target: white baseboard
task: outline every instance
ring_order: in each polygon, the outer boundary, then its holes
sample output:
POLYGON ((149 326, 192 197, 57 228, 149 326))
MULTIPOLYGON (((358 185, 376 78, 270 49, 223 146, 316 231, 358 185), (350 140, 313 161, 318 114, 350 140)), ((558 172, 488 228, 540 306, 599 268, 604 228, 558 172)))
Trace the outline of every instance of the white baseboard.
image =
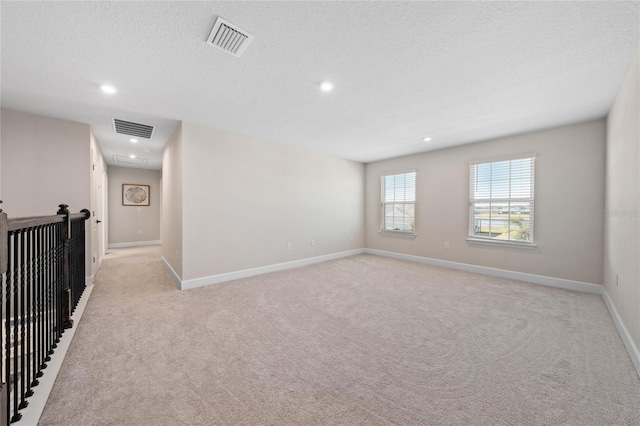
POLYGON ((366 253, 438 266, 503 278, 512 279, 529 283, 536 284, 599 295, 602 297, 612 319, 630 357, 637 373, 640 378, 640 352, 608 294, 602 285, 519 272, 486 267, 475 265, 442 260, 373 249, 365 249, 366 253))
POLYGON ((18 424, 25 425, 37 425, 41 416, 65 357, 78 326, 93 289, 93 285, 87 285, 71 318, 74 322, 73 327, 64 331, 51 358, 43 375, 39 380, 39 385, 33 389, 35 394, 28 399, 29 405, 20 411, 22 417, 18 424))
POLYGON ((162 244, 161 240, 153 240, 151 241, 141 241, 135 242, 113 243, 109 243, 107 247, 109 248, 107 249, 121 248, 134 247, 143 246, 156 245, 160 245, 162 244))
POLYGON ((86 286, 92 286, 94 283, 94 275, 90 275, 85 277, 85 282, 86 286))
POLYGON ((601 295, 605 303, 620 336, 625 346, 633 364, 639 377, 640 377, 640 351, 634 341, 624 323, 618 313, 616 308, 604 287, 602 287, 602 293, 601 295))
POLYGON ((299 267, 336 259, 365 253, 365 249, 355 249, 336 253, 309 258, 302 259, 243 270, 220 274, 195 279, 185 280, 179 284, 182 290, 187 290, 200 287, 253 276, 299 267))
POLYGON ((180 288, 181 290, 182 282, 182 281, 176 272, 169 263, 164 256, 163 256, 161 260, 165 267, 168 271, 175 282, 179 290, 180 288))
POLYGON ((366 253, 426 264, 470 272, 502 278, 510 279, 559 288, 601 295, 603 289, 602 285, 545 276, 500 269, 469 264, 424 257, 404 254, 373 249, 365 249, 366 253))

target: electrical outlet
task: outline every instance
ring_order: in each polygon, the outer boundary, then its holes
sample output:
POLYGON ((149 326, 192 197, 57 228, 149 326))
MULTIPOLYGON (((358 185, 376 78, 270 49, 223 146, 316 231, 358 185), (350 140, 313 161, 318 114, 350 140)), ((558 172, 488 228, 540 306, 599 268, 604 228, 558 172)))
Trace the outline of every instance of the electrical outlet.
POLYGON ((444 244, 444 248, 448 250, 449 248, 450 250, 450 244, 449 242, 445 242, 444 244))
POLYGON ((353 233, 350 237, 350 240, 353 241, 354 241, 354 237, 353 233))
POLYGON ((311 246, 315 246, 315 240, 312 239, 311 242, 311 246))
POLYGON ((292 244, 293 243, 289 242, 287 244, 287 249, 290 250, 292 249, 292 244))

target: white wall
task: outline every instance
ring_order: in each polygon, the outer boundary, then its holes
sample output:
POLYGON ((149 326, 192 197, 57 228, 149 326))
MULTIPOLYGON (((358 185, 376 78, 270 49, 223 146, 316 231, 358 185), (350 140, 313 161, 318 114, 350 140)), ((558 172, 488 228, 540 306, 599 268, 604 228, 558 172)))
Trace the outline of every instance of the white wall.
POLYGON ((0 111, 2 148, 1 177, 3 202, 2 207, 9 217, 18 217, 56 214, 59 204, 66 203, 72 212, 91 208, 89 173, 90 155, 90 128, 88 124, 74 122, 3 109, 0 111))
POLYGON ((604 181, 605 120, 598 120, 448 149, 366 164, 366 247, 370 248, 444 260, 598 284, 602 281, 604 181), (473 160, 530 152, 537 153, 535 184, 535 250, 468 244, 468 163, 473 160), (380 174, 408 170, 417 170, 416 239, 410 239, 381 235, 379 231, 380 187, 380 174), (444 249, 445 242, 450 242, 450 249, 444 249))
POLYGON ((604 268, 604 285, 618 312, 635 342, 636 346, 640 347, 640 158, 640 53, 627 74, 608 116, 607 125, 606 198, 604 268))
POLYGON ((176 130, 166 145, 163 154, 162 183, 162 209, 161 222, 163 249, 163 257, 181 280, 183 275, 182 261, 183 241, 183 199, 182 192, 183 188, 182 131, 181 124, 176 130))
POLYGON ((160 239, 160 189, 161 171, 144 169, 109 166, 108 171, 109 181, 108 218, 109 222, 108 235, 108 244, 138 243, 145 242, 158 243, 160 239), (123 206, 122 201, 122 184, 141 184, 150 186, 150 206, 123 206))
POLYGON ((183 279, 187 280, 361 248, 364 242, 363 211, 364 166, 359 163, 314 153, 287 145, 263 141, 240 135, 188 123, 182 123, 182 152, 185 166, 182 171, 183 257, 183 279), (292 243, 292 249, 287 249, 287 242, 292 243))

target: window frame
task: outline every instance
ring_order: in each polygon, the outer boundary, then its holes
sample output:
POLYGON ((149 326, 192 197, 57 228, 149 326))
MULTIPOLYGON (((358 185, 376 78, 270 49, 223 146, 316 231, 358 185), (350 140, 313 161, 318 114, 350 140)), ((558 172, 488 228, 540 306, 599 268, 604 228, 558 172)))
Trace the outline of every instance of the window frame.
POLYGON ((417 194, 417 172, 415 168, 407 170, 384 173, 380 174, 380 200, 379 213, 380 217, 379 224, 379 232, 381 235, 385 235, 409 238, 415 238, 416 234, 416 216, 417 194), (406 175, 409 174, 414 174, 414 188, 413 201, 386 201, 385 197, 386 193, 385 186, 385 178, 391 176, 406 175), (386 221, 385 208, 387 204, 396 204, 413 205, 413 230, 404 230, 386 229, 385 226, 386 221))
POLYGON ((535 203, 535 185, 536 153, 526 153, 522 154, 477 160, 469 162, 468 173, 469 190, 468 195, 468 243, 483 244, 532 249, 536 247, 535 240, 535 217, 534 213, 535 203), (491 236, 485 236, 477 235, 475 228, 476 224, 476 208, 479 203, 487 204, 489 208, 489 220, 492 220, 493 205, 507 205, 506 220, 511 221, 512 209, 512 203, 518 204, 529 203, 529 217, 527 221, 529 239, 503 239, 491 236), (473 187, 478 184, 474 174, 477 166, 509 161, 509 193, 508 197, 493 198, 492 193, 494 189, 495 181, 490 177, 489 198, 475 198, 473 187), (511 193, 513 185, 511 161, 524 160, 530 160, 531 165, 530 174, 529 197, 514 197, 511 193))

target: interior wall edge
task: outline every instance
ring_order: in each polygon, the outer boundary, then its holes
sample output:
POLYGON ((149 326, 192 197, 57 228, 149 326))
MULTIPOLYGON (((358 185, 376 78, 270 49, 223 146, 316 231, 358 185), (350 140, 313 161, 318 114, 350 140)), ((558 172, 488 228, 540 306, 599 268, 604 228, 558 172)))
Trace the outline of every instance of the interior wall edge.
POLYGON ((483 266, 424 257, 400 253, 367 248, 364 252, 371 254, 416 262, 425 264, 459 270, 502 278, 517 280, 533 284, 543 285, 568 290, 600 295, 603 289, 600 284, 589 283, 578 281, 508 270, 488 267, 483 266))
POLYGON ((152 240, 148 241, 137 241, 129 242, 113 243, 109 243, 108 246, 109 249, 124 248, 144 246, 159 245, 163 244, 161 240, 152 240))
POLYGON ((611 317, 628 353, 639 377, 640 377, 640 351, 638 348, 624 322, 618 312, 613 302, 605 288, 603 286, 601 296, 605 303, 611 317))
POLYGON ((164 256, 162 256, 161 261, 162 263, 165 267, 176 284, 179 291, 181 289, 182 285, 182 280, 164 256))
POLYGON ((280 263, 242 270, 185 280, 178 284, 182 290, 187 290, 220 283, 264 274, 294 268, 356 255, 364 253, 366 249, 361 248, 312 257, 306 258, 280 263))

